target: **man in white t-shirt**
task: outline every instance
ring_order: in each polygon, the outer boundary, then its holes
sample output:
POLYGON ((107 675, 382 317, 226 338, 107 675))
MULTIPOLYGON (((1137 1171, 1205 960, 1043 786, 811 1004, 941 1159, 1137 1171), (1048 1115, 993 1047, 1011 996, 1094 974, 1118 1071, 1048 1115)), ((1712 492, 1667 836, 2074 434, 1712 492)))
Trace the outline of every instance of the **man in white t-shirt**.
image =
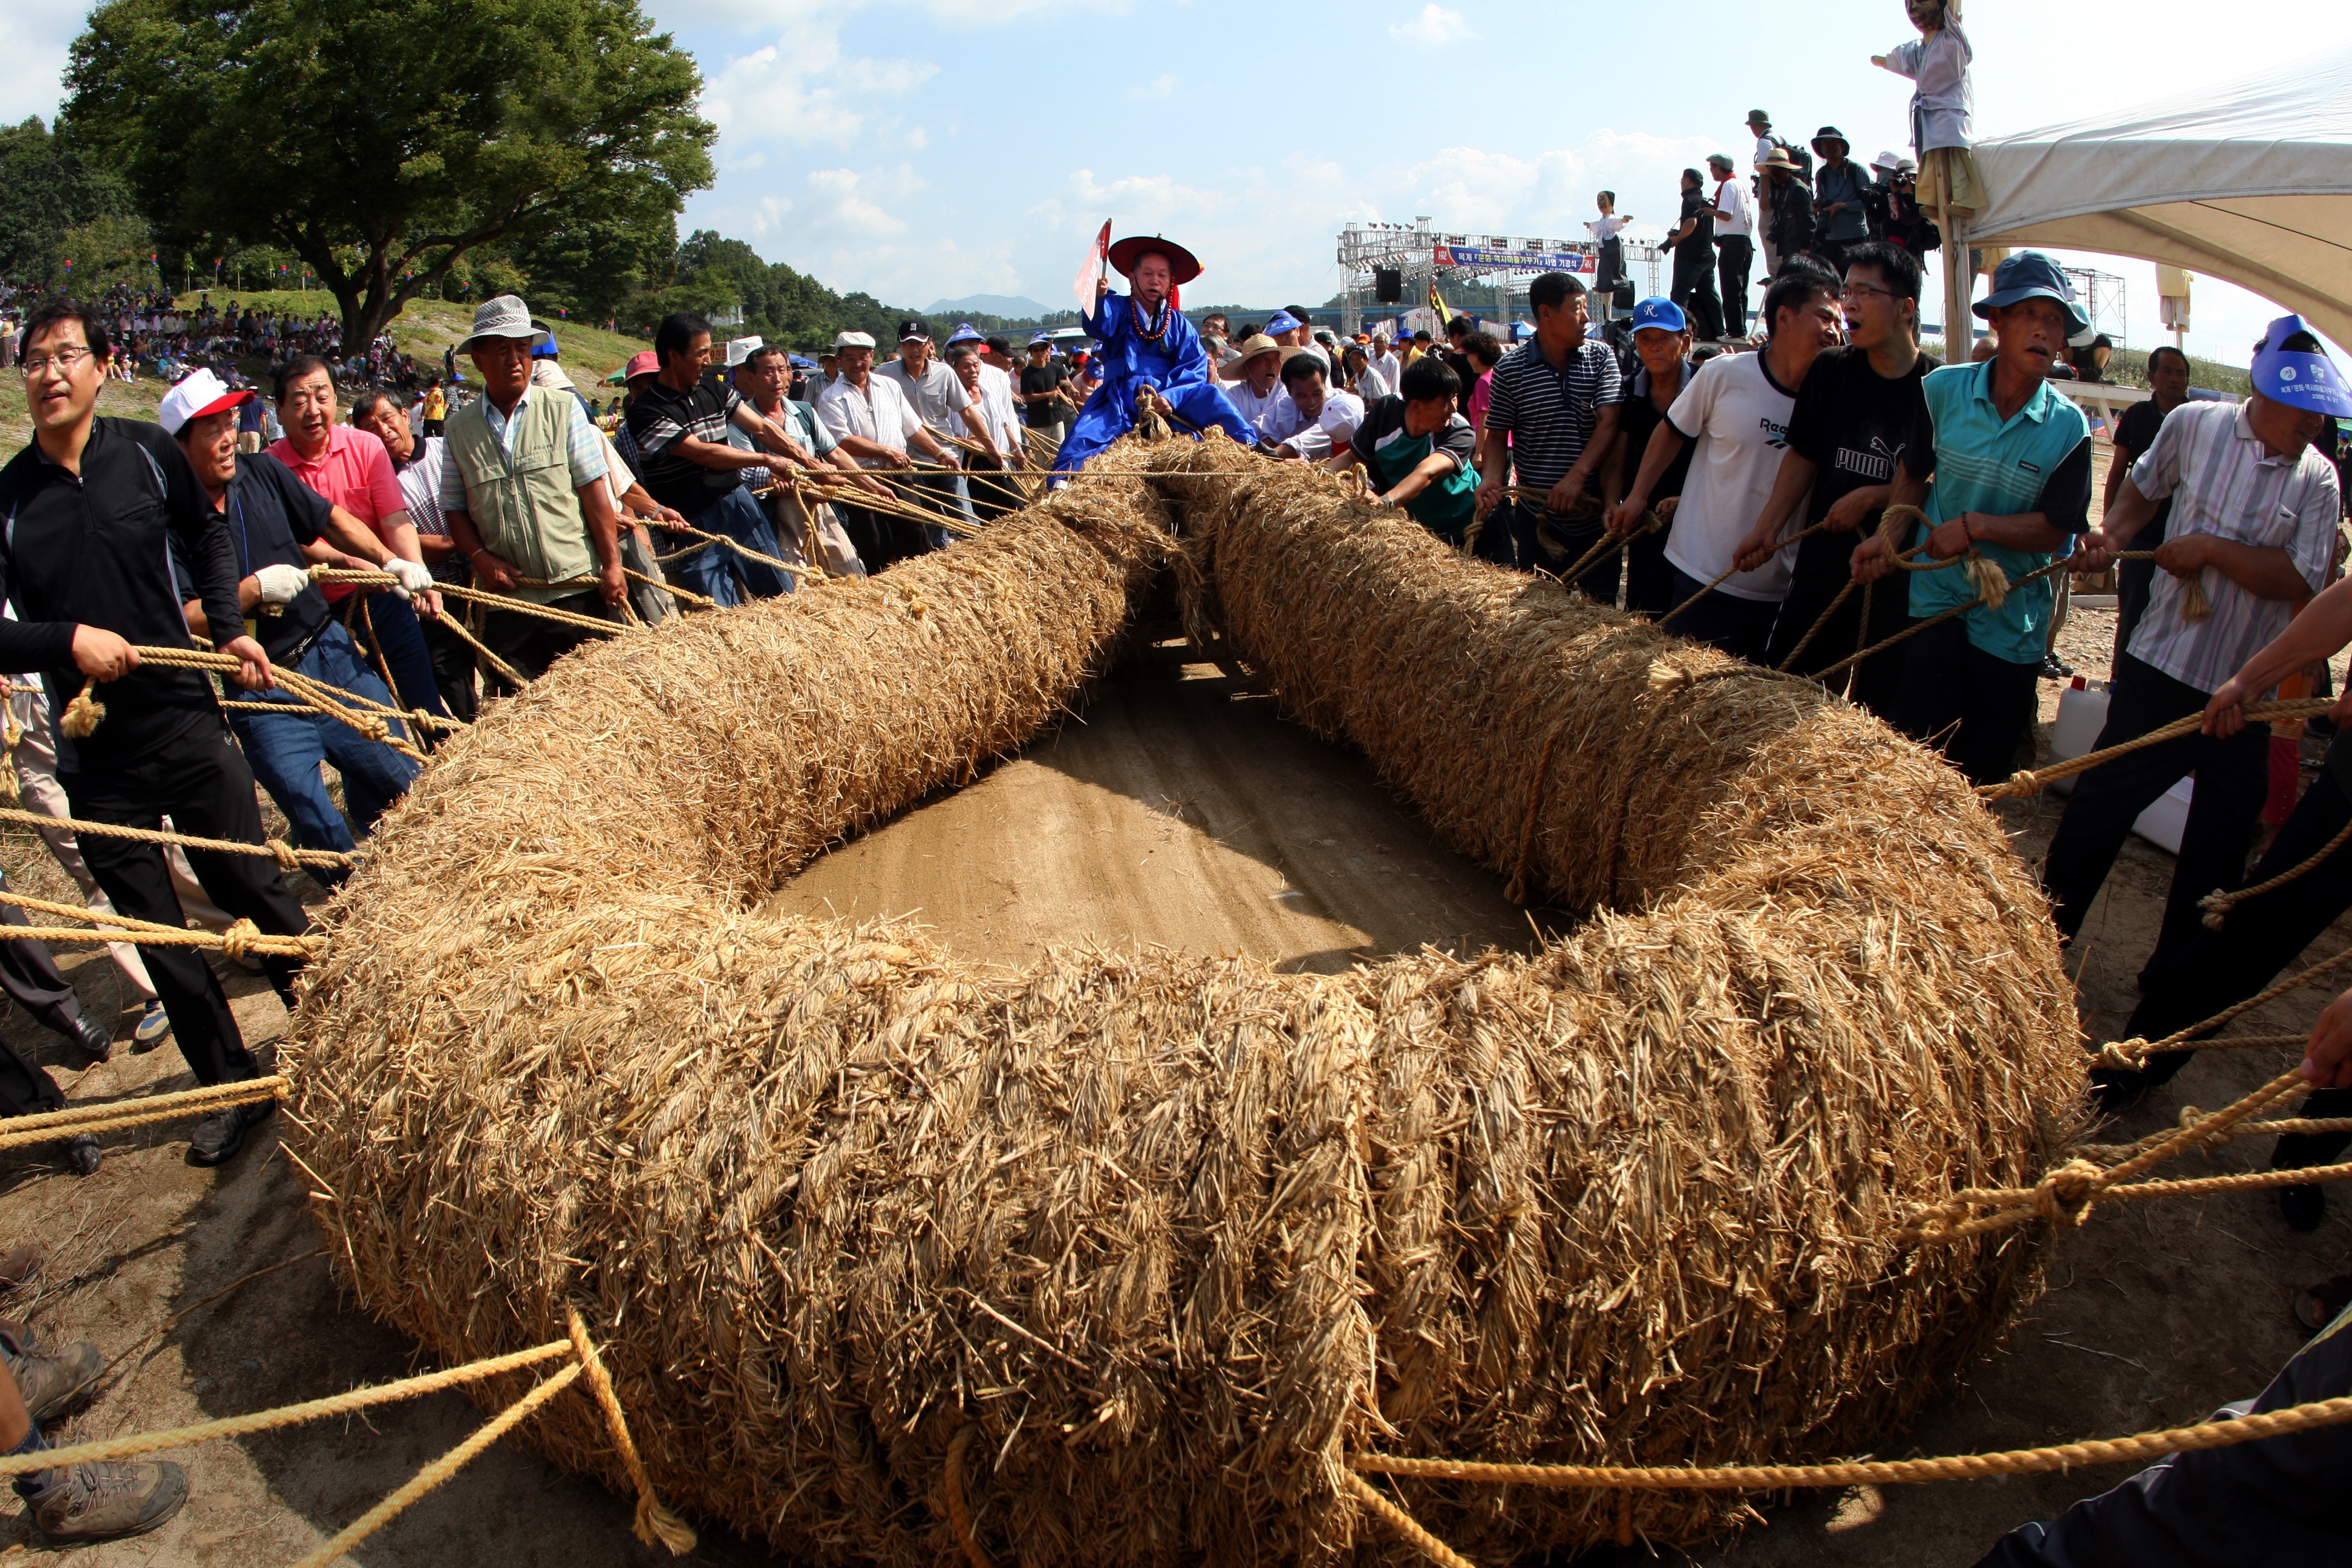
POLYGON ((1654 431, 1636 479, 1610 520, 1613 531, 1629 533, 1646 511, 1653 489, 1686 444, 1696 442, 1681 500, 1671 523, 1664 557, 1674 571, 1673 606, 1659 623, 1664 628, 1748 659, 1760 661, 1781 599, 1788 592, 1792 552, 1783 548, 1750 572, 1732 571, 1738 545, 1769 500, 1780 468, 1797 390, 1819 352, 1836 343, 1843 319, 1835 282, 1823 268, 1793 266, 1769 288, 1764 304, 1769 339, 1761 353, 1722 354, 1701 366, 1654 431))
POLYGON ((1725 154, 1710 154, 1706 162, 1717 186, 1713 198, 1714 232, 1726 337, 1735 339, 1746 337, 1748 293, 1753 254, 1753 223, 1747 192, 1734 176, 1734 162, 1725 154))
POLYGON ((1367 355, 1367 373, 1380 380, 1380 389, 1377 395, 1398 395, 1404 363, 1391 351, 1391 341, 1386 332, 1373 332, 1371 336, 1370 349, 1367 355))

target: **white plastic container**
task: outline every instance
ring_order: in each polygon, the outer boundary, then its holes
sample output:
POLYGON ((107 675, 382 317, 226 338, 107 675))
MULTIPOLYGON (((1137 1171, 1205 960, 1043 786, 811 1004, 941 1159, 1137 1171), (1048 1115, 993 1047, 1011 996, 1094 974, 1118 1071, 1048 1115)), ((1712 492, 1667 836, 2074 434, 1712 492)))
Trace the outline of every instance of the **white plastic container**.
MULTIPOLYGON (((2095 749, 2108 711, 2109 694, 2105 687, 2070 684, 2062 693, 2052 735, 2050 760, 2052 763, 2073 760, 2095 749)), ((2183 777, 2137 818, 2132 831, 2170 854, 2179 854, 2193 795, 2193 779, 2183 777)), ((2050 786, 2055 792, 2070 795, 2076 774, 2053 781, 2050 786)))

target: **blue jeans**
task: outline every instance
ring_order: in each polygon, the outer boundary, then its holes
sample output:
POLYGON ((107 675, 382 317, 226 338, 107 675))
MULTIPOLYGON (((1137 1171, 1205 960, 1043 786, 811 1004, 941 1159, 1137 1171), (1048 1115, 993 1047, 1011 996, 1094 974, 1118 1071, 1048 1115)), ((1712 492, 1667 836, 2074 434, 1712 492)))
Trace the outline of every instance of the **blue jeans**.
MULTIPOLYGON (((319 770, 321 760, 332 763, 342 778, 345 801, 360 836, 366 836, 389 805, 404 793, 418 772, 417 764, 397 752, 331 718, 305 710, 278 716, 232 710, 227 717, 256 776, 289 821, 294 841, 299 847, 348 853, 356 847, 352 828, 329 795, 319 770)), ((378 702, 389 703, 392 697, 339 625, 331 624, 293 668, 297 673, 378 702)), ((310 874, 321 883, 337 884, 350 874, 348 868, 313 868, 310 874)), ((240 691, 242 699, 271 700, 269 694, 240 691)), ((405 738, 405 727, 394 721, 392 728, 405 738)))
MULTIPOLYGON (((362 660, 379 652, 400 692, 396 706, 404 710, 420 709, 436 716, 449 717, 420 622, 410 604, 388 590, 357 594, 341 607, 349 612, 349 633, 362 660)), ((418 735, 415 743, 429 751, 438 733, 418 735)))
MULTIPOLYGON (((742 603, 746 595, 758 599, 793 592, 794 578, 764 562, 754 560, 721 544, 713 543, 663 567, 670 580, 726 607, 742 603)), ((687 517, 689 524, 706 532, 722 535, 772 557, 782 557, 782 551, 768 515, 747 486, 737 486, 687 517)), ((691 535, 667 534, 681 548, 705 542, 691 535)))

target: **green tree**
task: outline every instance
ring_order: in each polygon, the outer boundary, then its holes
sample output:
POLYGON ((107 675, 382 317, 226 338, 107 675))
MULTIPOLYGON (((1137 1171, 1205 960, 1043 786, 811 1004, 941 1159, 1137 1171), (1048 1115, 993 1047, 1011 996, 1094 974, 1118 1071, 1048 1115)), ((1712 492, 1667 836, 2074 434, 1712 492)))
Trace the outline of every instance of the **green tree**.
POLYGON ((94 167, 88 159, 61 142, 36 116, 13 126, 0 127, 0 276, 16 282, 57 287, 66 282, 62 262, 69 258, 77 261, 76 280, 81 279, 80 259, 63 244, 66 234, 108 218, 121 219, 132 217, 136 208, 125 183, 94 167))
POLYGON ((346 342, 369 342, 409 299, 430 292, 461 258, 478 247, 541 245, 569 234, 593 248, 600 231, 664 222, 710 179, 714 128, 692 112, 701 79, 691 57, 649 26, 634 0, 106 0, 73 45, 59 137, 124 179, 166 244, 215 235, 292 250, 340 302, 346 342))

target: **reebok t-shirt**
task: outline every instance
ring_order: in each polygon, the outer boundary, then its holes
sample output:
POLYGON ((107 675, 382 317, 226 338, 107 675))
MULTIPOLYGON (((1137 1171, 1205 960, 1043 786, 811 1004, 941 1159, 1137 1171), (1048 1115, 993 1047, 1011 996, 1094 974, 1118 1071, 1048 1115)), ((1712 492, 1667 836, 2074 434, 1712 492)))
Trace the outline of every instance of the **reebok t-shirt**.
MULTIPOLYGON (((1665 553, 1670 564, 1704 584, 1731 567, 1737 549, 1769 498, 1786 447, 1795 393, 1773 381, 1761 353, 1724 354, 1704 363, 1668 411, 1668 422, 1696 447, 1681 501, 1671 524, 1665 553)), ((1777 603, 1788 595, 1792 551, 1782 549, 1755 570, 1732 574, 1716 585, 1718 592, 1745 600, 1777 603)))

